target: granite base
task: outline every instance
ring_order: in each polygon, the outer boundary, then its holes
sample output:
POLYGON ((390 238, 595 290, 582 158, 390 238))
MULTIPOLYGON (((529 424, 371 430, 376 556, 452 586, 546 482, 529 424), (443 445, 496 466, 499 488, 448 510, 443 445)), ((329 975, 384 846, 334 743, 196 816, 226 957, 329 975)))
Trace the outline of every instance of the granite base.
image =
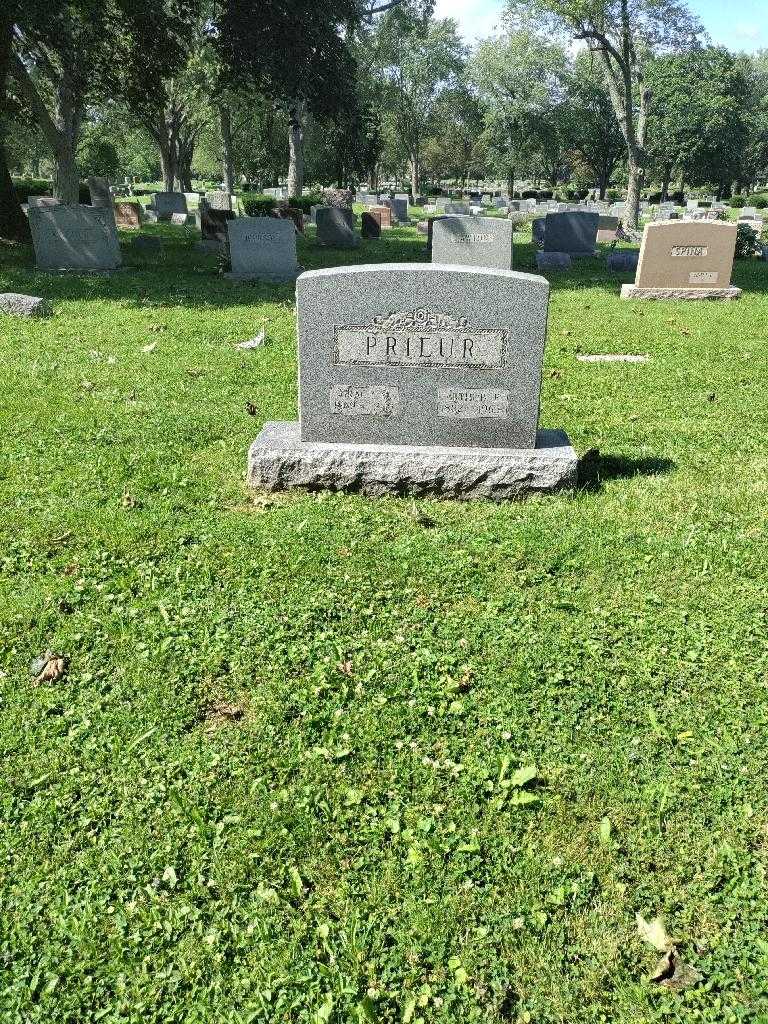
POLYGON ((565 432, 558 430, 539 430, 536 449, 517 450, 493 448, 380 445, 365 445, 338 443, 301 442, 299 422, 267 422, 249 451, 247 481, 249 486, 264 491, 299 489, 307 491, 345 491, 373 496, 427 497, 460 500, 485 499, 495 501, 519 499, 527 495, 572 490, 577 484, 577 457, 565 432))
POLYGON ((705 300, 722 301, 729 301, 741 298, 742 290, 736 287, 720 288, 643 288, 630 284, 623 284, 621 290, 621 299, 650 300, 687 300, 701 301, 705 300))

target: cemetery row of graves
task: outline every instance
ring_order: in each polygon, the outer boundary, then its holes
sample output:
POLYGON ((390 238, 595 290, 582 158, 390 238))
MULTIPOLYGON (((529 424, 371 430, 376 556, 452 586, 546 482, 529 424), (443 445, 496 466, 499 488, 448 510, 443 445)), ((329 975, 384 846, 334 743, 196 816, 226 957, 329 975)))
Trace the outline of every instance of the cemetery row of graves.
POLYGON ((1 456, 0 657, 4 778, 0 1008, 8 1020, 160 1022, 649 1022, 759 1022, 766 1013, 765 596, 767 291, 757 209, 646 208, 641 235, 625 231, 620 206, 520 202, 487 192, 414 205, 403 193, 330 193, 305 213, 278 194, 272 216, 246 216, 241 196, 158 192, 138 203, 93 179, 90 206, 33 199, 27 210, 33 245, 0 247, 1 456))

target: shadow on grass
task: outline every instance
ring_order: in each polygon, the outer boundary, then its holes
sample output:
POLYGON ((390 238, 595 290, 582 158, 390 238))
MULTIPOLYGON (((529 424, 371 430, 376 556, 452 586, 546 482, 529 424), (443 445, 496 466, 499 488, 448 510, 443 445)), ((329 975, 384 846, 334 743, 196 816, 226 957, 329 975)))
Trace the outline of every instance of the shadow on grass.
POLYGON ((600 453, 599 449, 591 449, 578 460, 578 490, 593 493, 600 491, 606 481, 620 479, 630 479, 637 476, 651 477, 671 473, 678 466, 673 460, 662 457, 633 458, 625 456, 606 455, 600 453))

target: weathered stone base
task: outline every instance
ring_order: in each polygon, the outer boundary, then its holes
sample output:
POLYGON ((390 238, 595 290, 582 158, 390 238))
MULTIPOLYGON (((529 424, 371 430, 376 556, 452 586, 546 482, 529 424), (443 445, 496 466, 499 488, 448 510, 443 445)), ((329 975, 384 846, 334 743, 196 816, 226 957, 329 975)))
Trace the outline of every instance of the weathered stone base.
POLYGON ((742 294, 741 289, 735 287, 721 288, 641 288, 631 284, 623 284, 621 290, 621 299, 653 300, 713 300, 727 301, 739 299, 742 294))
POLYGON ((301 442, 299 422, 267 422, 249 451, 247 482, 253 488, 269 491, 296 489, 311 491, 329 490, 362 493, 369 496, 411 496, 467 500, 486 499, 496 501, 515 500, 534 493, 551 493, 575 488, 577 480, 577 457, 566 434, 560 430, 539 430, 536 449, 498 449, 301 442))

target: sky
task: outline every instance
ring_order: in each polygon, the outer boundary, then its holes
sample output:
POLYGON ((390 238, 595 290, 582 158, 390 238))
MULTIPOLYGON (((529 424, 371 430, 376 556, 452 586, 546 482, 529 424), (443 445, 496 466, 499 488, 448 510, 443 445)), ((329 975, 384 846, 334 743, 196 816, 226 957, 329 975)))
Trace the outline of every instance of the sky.
MULTIPOLYGON (((689 7, 697 15, 711 36, 712 42, 736 51, 768 48, 768 0, 689 0, 689 7)), ((469 42, 491 34, 498 21, 504 0, 436 0, 436 16, 441 17, 453 17, 458 21, 464 35, 469 42)))

